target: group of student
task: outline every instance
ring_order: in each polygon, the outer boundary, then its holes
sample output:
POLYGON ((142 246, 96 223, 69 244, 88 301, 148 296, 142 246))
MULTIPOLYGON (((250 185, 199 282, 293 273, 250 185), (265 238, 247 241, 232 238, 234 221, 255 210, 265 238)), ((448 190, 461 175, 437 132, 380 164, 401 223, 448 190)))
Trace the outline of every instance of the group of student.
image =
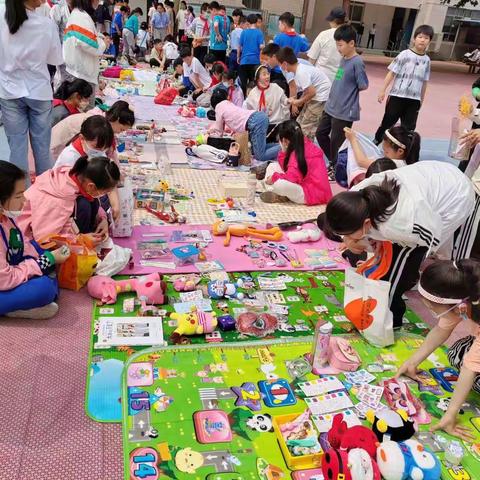
MULTIPOLYGON (((415 131, 418 112, 425 95, 431 65, 425 53, 434 31, 425 24, 415 30, 412 48, 400 53, 391 64, 378 100, 382 102, 390 89, 385 114, 374 140, 383 147, 383 158, 370 158, 363 150, 351 125, 360 118, 359 94, 369 86, 363 61, 356 51, 357 33, 345 21, 345 11, 335 7, 327 18, 331 26, 311 44, 294 30, 294 18, 288 11, 279 18, 279 33, 271 44, 265 42, 258 16, 233 11, 233 25, 218 2, 202 5, 199 17, 187 8, 176 30, 162 31, 162 8, 157 4, 144 29, 138 19, 143 13, 136 8, 123 22, 126 5, 117 1, 111 27, 114 46, 121 32, 126 51, 132 53, 140 31, 151 31, 155 43, 150 53, 162 68, 173 67, 187 94, 191 91, 198 100, 204 94, 216 117, 208 133, 217 135, 248 132, 253 154, 265 167, 257 172, 264 185, 263 201, 291 201, 306 205, 327 204, 317 222, 328 237, 345 243, 345 256, 354 264, 369 251, 378 252, 382 241, 392 242, 392 267, 384 278, 391 283, 390 304, 395 328, 401 328, 405 311, 404 293, 415 285, 439 320, 421 347, 397 372, 415 377, 417 366, 448 337, 458 323, 467 317, 480 323, 480 265, 470 258, 479 222, 480 188, 456 167, 442 162, 419 162, 420 136, 415 131), (346 137, 357 163, 364 173, 350 189, 332 197, 325 157, 334 171, 339 148, 346 137), (423 261, 432 253, 436 258, 419 276, 423 261)), ((42 0, 8 1, 0 11, 0 102, 11 152, 10 162, 0 160, 0 315, 22 318, 50 318, 58 311, 55 267, 68 259, 68 250, 44 251, 39 244, 50 234, 83 235, 95 246, 108 238, 107 208, 116 219, 120 215, 117 189, 122 181, 116 155, 115 135, 134 125, 135 117, 127 102, 116 102, 105 112, 92 106, 98 86, 99 61, 109 43, 107 35, 98 33, 93 16, 95 3, 89 0, 69 0, 60 5, 70 12, 61 36, 59 23, 35 12, 42 0), (31 187, 26 176, 29 141, 32 149, 37 176, 31 187), (58 66, 62 78, 53 95, 48 65, 58 66)), ((471 434, 457 424, 456 415, 471 387, 480 391, 480 331, 476 323, 471 336, 456 343, 449 353, 452 364, 460 369, 460 377, 447 412, 436 427, 466 439, 471 434)))

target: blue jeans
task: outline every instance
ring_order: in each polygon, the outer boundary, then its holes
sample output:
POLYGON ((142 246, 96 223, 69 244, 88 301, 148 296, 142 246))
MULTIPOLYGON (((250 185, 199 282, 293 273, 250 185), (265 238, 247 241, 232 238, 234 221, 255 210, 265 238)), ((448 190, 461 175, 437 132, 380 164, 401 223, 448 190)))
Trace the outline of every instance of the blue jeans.
POLYGON ((48 305, 56 299, 58 295, 58 285, 57 278, 44 275, 39 277, 35 277, 20 285, 13 289, 6 291, 0 291, 0 316, 12 312, 19 310, 28 310, 48 305))
POLYGON ((269 118, 265 112, 256 112, 251 115, 246 124, 246 128, 249 133, 249 137, 252 148, 252 153, 257 161, 269 161, 276 160, 280 149, 279 143, 266 143, 267 134, 269 125, 269 118))
POLYGON ((237 61, 237 50, 231 50, 231 51, 228 58, 228 66, 229 70, 238 72, 239 66, 238 62, 237 61))
POLYGON ((10 100, 0 99, 0 105, 2 112, 5 131, 10 149, 10 161, 28 173, 28 139, 30 138, 31 145, 35 162, 35 166, 36 174, 39 175, 52 167, 53 163, 50 153, 52 113, 52 101, 43 101, 24 98, 10 100))

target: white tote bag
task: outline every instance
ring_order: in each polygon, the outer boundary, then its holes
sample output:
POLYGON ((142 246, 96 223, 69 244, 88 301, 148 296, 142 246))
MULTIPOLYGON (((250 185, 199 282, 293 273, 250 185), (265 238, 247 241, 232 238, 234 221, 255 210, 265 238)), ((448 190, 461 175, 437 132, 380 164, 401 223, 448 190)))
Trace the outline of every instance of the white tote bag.
POLYGON ((123 186, 118 188, 119 203, 120 209, 120 216, 112 227, 112 237, 130 237, 133 230, 133 221, 134 201, 133 188, 131 180, 128 176, 124 178, 123 186))
POLYGON ((392 248, 390 242, 383 242, 383 247, 380 254, 366 262, 358 269, 350 268, 346 270, 345 275, 344 308, 345 314, 365 339, 374 346, 385 347, 394 343, 393 326, 393 315, 389 308, 390 282, 378 279, 385 275, 390 267, 392 256, 392 248))

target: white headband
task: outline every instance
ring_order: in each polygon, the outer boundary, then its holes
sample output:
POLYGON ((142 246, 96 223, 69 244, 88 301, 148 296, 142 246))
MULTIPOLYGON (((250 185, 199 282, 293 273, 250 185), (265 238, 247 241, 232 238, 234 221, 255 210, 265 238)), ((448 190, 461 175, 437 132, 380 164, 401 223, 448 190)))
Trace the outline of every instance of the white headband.
POLYGON ((466 300, 469 298, 457 298, 456 299, 450 298, 446 298, 438 297, 428 292, 422 287, 420 283, 418 283, 418 291, 422 296, 428 300, 438 304, 455 305, 461 303, 466 300))
POLYGON ((403 144, 392 135, 389 131, 390 130, 385 130, 385 134, 390 141, 399 147, 405 150, 406 150, 406 146, 403 144))

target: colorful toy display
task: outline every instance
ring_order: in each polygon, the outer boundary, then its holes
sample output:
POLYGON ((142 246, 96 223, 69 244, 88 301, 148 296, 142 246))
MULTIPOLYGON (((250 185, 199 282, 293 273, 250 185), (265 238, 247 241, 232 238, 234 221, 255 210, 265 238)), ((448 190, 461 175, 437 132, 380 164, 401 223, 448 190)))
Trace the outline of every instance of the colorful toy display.
POLYGON ((178 325, 171 336, 171 340, 173 344, 184 343, 190 343, 184 336, 201 335, 211 333, 214 331, 217 325, 216 313, 206 313, 192 308, 192 312, 185 314, 176 313, 176 312, 170 314, 170 318, 176 321, 178 325))
POLYGON ((224 245, 229 246, 231 236, 259 238, 264 240, 273 241, 278 241, 282 239, 283 235, 282 231, 277 227, 273 227, 269 229, 257 229, 257 228, 240 224, 228 224, 222 220, 217 220, 212 227, 213 234, 218 236, 225 235, 224 245))

